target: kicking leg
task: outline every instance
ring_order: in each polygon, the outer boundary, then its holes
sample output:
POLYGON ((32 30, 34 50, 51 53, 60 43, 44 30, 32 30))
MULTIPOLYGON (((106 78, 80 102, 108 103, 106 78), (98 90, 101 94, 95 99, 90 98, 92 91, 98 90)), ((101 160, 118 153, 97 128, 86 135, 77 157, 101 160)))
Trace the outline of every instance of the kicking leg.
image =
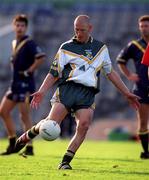
MULTIPOLYGON (((32 127, 32 122, 30 114, 30 107, 29 102, 23 102, 19 103, 20 120, 21 119, 23 123, 24 132, 25 131, 26 131, 32 127)), ((26 155, 34 155, 33 150, 32 140, 31 142, 30 140, 26 147, 23 153, 26 155)))
POLYGON ((44 120, 41 120, 38 124, 34 126, 26 132, 24 133, 17 139, 15 148, 15 152, 18 152, 25 147, 27 143, 28 143, 33 139, 39 134, 39 128, 42 122, 43 124, 44 120))
MULTIPOLYGON (((16 143, 15 152, 19 152, 24 146, 25 148, 25 145, 39 134, 39 128, 42 122, 43 124, 44 120, 41 120, 38 124, 34 126, 26 132, 23 135, 19 137, 16 143)), ((55 103, 52 107, 50 112, 47 118, 47 119, 51 119, 56 121, 56 122, 60 124, 61 122, 67 114, 68 112, 64 105, 63 105, 60 103, 55 103)))

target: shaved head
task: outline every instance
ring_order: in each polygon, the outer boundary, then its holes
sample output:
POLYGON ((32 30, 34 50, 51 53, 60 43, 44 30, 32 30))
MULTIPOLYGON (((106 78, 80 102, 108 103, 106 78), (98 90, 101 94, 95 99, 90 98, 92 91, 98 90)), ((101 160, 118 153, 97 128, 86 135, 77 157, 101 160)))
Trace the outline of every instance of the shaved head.
POLYGON ((91 24, 90 21, 90 17, 86 15, 80 15, 78 16, 77 16, 74 22, 74 24, 78 23, 78 22, 82 24, 85 24, 90 25, 91 24))
POLYGON ((86 15, 80 15, 76 17, 74 21, 74 29, 75 35, 78 41, 84 43, 85 43, 89 40, 91 29, 92 31, 92 26, 90 21, 90 17, 86 15))

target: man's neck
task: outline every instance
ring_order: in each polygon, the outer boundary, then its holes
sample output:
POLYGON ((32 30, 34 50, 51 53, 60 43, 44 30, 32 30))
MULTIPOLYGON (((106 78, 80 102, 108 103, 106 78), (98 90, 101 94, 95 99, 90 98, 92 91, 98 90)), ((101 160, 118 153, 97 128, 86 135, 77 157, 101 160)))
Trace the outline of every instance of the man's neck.
POLYGON ((26 35, 17 36, 16 34, 16 40, 19 41, 26 35))

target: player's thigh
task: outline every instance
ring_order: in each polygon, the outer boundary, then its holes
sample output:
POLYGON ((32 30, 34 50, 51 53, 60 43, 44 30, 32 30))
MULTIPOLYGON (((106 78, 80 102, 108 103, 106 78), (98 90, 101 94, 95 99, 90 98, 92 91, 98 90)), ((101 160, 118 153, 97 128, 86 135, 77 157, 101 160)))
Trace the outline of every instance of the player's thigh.
POLYGON ((4 96, 0 104, 0 114, 4 113, 8 113, 6 114, 10 113, 11 110, 15 107, 17 103, 16 102, 11 100, 6 97, 8 96, 4 96))
POLYGON ((88 108, 84 109, 80 109, 75 112, 75 115, 77 123, 86 124, 86 125, 90 125, 91 122, 93 118, 94 110, 91 108, 88 108))
POLYGON ((52 106, 51 110, 48 116, 48 119, 54 120, 58 122, 59 123, 63 120, 68 113, 68 111, 65 106, 61 103, 54 103, 52 106))
POLYGON ((30 112, 30 107, 29 103, 23 102, 19 102, 18 104, 19 112, 22 114, 20 115, 27 116, 28 116, 30 112))

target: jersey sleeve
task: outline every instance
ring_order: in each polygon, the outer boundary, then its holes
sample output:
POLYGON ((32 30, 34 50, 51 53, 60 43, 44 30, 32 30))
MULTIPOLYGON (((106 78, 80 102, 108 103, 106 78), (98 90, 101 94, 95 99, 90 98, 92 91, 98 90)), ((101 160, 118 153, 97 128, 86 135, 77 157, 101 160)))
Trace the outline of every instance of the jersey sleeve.
POLYGON ((121 50, 116 59, 117 63, 120 64, 128 64, 126 63, 130 60, 128 59, 133 59, 134 46, 131 41, 126 47, 121 50))
POLYGON ((149 66, 149 42, 148 45, 144 53, 141 63, 145 65, 149 66))
POLYGON ((103 64, 102 69, 104 74, 108 74, 111 73, 112 69, 112 64, 109 54, 108 48, 107 47, 103 50, 102 54, 103 58, 102 56, 103 60, 103 64))
POLYGON ((32 40, 28 42, 28 47, 31 55, 36 59, 38 59, 45 56, 45 54, 39 46, 32 40))
POLYGON ((55 77, 61 77, 61 74, 63 70, 65 65, 66 65, 65 55, 62 50, 63 49, 59 49, 55 57, 53 62, 52 63, 50 67, 50 71, 48 72, 50 73, 55 77))

